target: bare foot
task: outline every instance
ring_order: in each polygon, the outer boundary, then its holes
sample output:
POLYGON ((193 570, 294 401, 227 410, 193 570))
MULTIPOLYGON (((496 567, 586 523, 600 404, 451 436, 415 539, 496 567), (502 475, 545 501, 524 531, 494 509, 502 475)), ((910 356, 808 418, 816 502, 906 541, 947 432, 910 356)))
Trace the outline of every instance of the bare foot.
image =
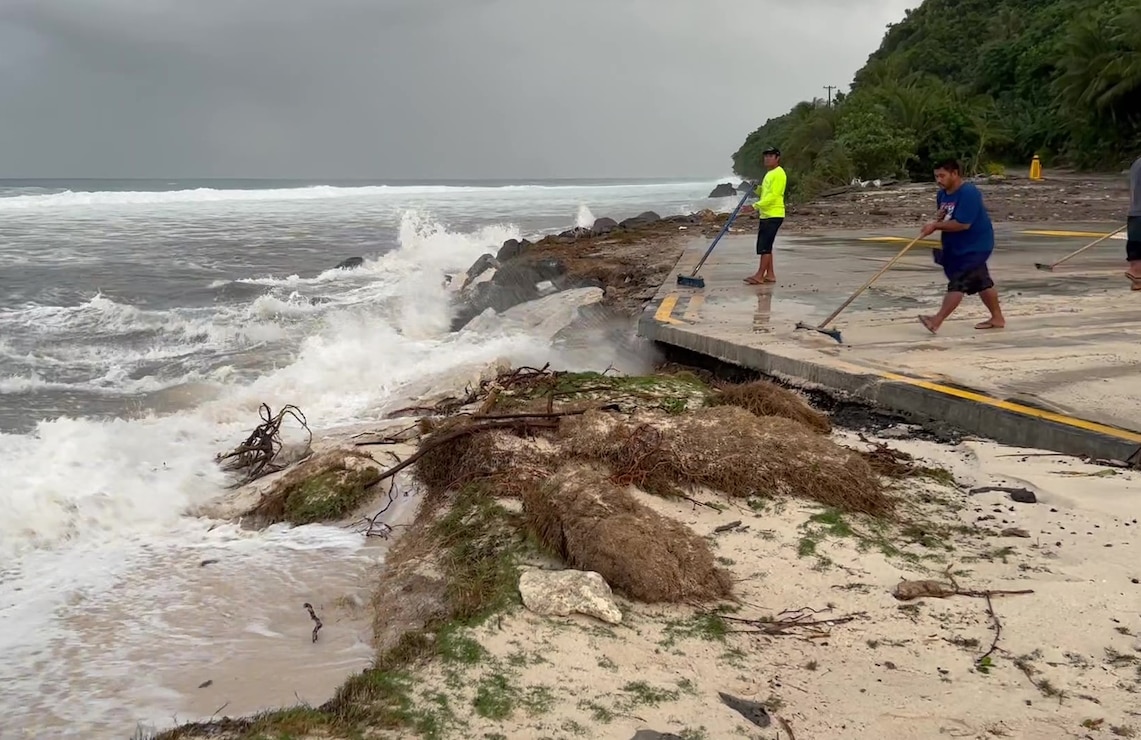
POLYGON ((776 282, 776 278, 774 277, 763 278, 762 282, 767 283, 774 283, 776 282))
POLYGON ((746 284, 755 285, 761 285, 762 281, 759 276, 754 276, 747 277, 743 280, 746 284))
POLYGON ((920 315, 918 318, 919 322, 932 334, 936 334, 938 329, 938 325, 935 325, 933 317, 920 315))
POLYGON ((975 330, 1001 329, 1005 327, 1005 320, 1000 320, 991 319, 975 325, 975 330))
POLYGON ((1141 275, 1135 275, 1131 272, 1127 271, 1125 274, 1127 278, 1131 281, 1131 289, 1135 291, 1141 290, 1141 275))

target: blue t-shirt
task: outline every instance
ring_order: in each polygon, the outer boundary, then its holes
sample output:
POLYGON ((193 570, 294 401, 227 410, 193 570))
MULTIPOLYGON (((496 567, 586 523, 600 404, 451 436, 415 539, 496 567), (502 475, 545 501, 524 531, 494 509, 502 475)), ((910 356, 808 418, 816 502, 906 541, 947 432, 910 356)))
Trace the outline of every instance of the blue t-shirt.
POLYGON ((935 255, 937 263, 942 265, 946 276, 950 278, 981 266, 988 260, 993 251, 995 243, 993 226, 983 202, 981 191, 972 183, 964 183, 951 195, 940 189, 937 194, 937 207, 944 212, 942 220, 952 220, 969 225, 968 229, 956 232, 941 231, 942 250, 935 255))

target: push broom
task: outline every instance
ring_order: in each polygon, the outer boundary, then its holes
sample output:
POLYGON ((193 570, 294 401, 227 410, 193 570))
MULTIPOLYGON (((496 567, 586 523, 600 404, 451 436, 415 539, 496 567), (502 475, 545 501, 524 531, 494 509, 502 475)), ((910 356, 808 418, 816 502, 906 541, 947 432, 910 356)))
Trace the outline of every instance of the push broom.
POLYGON ((818 325, 814 326, 801 322, 797 322, 796 329, 806 329, 818 332, 826 335, 838 342, 842 342, 840 330, 824 328, 832 321, 859 296, 886 272, 891 266, 905 255, 923 237, 917 236, 889 261, 871 278, 832 313, 818 325))
POLYGON ((1114 231, 1084 246, 1055 262, 1050 264, 1035 263, 1035 267, 1041 270, 1052 271, 1054 268, 1063 263, 1125 230, 1128 226, 1122 226, 1114 231))
POLYGON ((728 219, 720 232, 710 245, 690 275, 686 276, 681 274, 677 275, 677 284, 684 287, 705 288, 705 280, 697 274, 710 254, 721 239, 729 230, 733 222, 751 193, 751 189, 746 190, 740 201, 728 219))

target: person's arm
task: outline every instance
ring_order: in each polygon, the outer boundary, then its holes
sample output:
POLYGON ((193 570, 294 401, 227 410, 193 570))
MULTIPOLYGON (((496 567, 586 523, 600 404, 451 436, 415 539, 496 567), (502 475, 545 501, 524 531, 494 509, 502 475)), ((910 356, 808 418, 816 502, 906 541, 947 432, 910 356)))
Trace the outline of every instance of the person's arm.
POLYGON ((925 224, 921 229, 920 238, 924 238, 934 233, 936 223, 941 221, 945 218, 946 208, 941 199, 941 190, 936 196, 936 201, 937 211, 933 219, 925 224))
POLYGON ((763 176, 756 184, 753 192, 759 198, 741 209, 742 216, 746 213, 755 216, 759 216, 760 212, 760 203, 764 193, 764 185, 765 179, 763 176))

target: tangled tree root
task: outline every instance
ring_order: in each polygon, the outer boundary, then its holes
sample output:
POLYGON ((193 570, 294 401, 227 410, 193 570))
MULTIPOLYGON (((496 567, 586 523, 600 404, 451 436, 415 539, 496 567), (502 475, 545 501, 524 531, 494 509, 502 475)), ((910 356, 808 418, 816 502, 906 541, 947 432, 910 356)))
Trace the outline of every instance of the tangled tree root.
POLYGON ((710 404, 717 406, 734 406, 742 408, 758 416, 776 416, 796 421, 822 434, 829 434, 833 429, 828 416, 812 408, 796 393, 764 379, 742 384, 720 386, 710 398, 710 404))
POLYGON ((610 585, 635 599, 648 603, 667 602, 710 601, 728 597, 732 591, 728 572, 717 567, 707 543, 682 523, 656 512, 635 500, 631 494, 608 480, 605 474, 588 465, 578 464, 562 468, 544 487, 533 487, 524 494, 523 503, 528 526, 546 547, 555 552, 571 567, 599 572, 610 585))
POLYGON ((676 495, 679 485, 708 487, 735 497, 803 497, 837 509, 879 516, 891 515, 895 501, 885 493, 877 475, 860 456, 795 421, 772 416, 759 417, 734 405, 702 409, 679 418, 645 413, 629 419, 592 410, 579 418, 566 418, 559 427, 564 449, 575 457, 608 463, 613 468, 615 482, 634 485, 645 491, 661 495, 676 495))
POLYGON ((308 435, 306 447, 312 442, 312 433, 302 412, 294 405, 287 405, 274 415, 267 404, 262 404, 259 410, 262 421, 251 433, 243 443, 229 452, 217 455, 216 460, 227 471, 245 470, 244 476, 234 487, 243 485, 271 473, 281 470, 283 466, 276 465, 275 461, 283 446, 280 434, 281 427, 286 417, 291 417, 299 423, 308 435))

